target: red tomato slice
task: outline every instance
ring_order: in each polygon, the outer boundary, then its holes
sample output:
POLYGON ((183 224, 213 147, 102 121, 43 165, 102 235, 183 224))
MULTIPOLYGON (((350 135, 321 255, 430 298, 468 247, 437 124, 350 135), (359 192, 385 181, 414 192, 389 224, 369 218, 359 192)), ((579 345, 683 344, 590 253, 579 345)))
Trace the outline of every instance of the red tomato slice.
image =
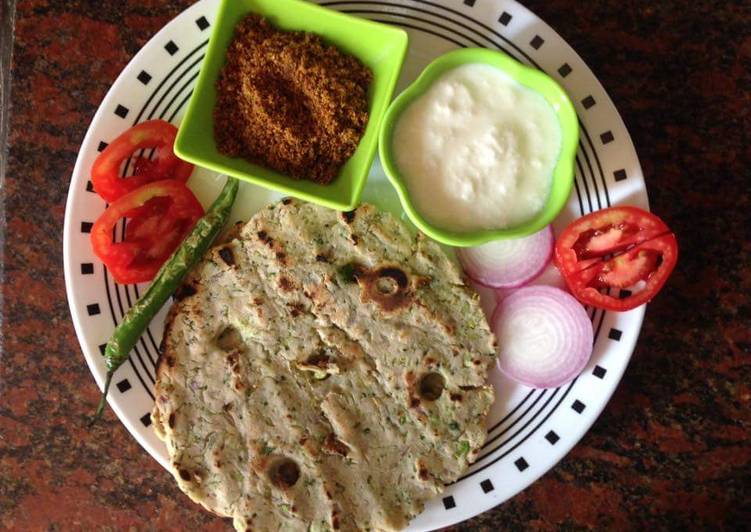
POLYGON ((203 208, 190 190, 179 181, 169 179, 150 183, 124 195, 110 205, 94 224, 91 233, 92 246, 96 255, 101 259, 117 282, 123 284, 132 284, 151 280, 192 228, 195 223, 204 213, 203 208), (113 242, 113 230, 120 218, 127 218, 125 237, 122 242, 113 242))
POLYGON ((561 234, 555 246, 555 262, 571 291, 581 302, 603 309, 621 311, 629 310, 649 301, 658 293, 675 267, 678 253, 676 238, 662 220, 648 212, 634 207, 615 207, 591 213, 573 222, 561 234), (639 290, 625 298, 608 295, 605 290, 631 287, 643 282, 639 290))
POLYGON ((194 166, 179 159, 173 153, 173 146, 177 132, 175 126, 163 120, 151 120, 136 125, 122 133, 103 150, 96 159, 92 167, 91 178, 94 189, 102 198, 111 203, 127 193, 153 181, 172 178, 185 183, 192 172, 194 166), (135 165, 134 175, 121 178, 120 173, 123 162, 134 154, 137 150, 157 148, 156 158, 152 161, 138 156, 135 165))

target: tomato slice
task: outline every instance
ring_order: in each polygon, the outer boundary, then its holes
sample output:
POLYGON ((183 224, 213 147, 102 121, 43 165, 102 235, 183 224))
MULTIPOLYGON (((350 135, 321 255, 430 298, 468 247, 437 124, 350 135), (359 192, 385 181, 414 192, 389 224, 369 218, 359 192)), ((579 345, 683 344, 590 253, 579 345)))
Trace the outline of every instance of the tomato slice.
POLYGON ((124 195, 110 205, 94 224, 91 233, 91 239, 94 252, 106 265, 116 282, 123 284, 129 284, 150 281, 204 213, 203 208, 190 190, 181 182, 171 179, 149 183, 124 195), (126 218, 125 238, 120 242, 113 242, 113 231, 120 218, 126 218))
POLYGON ((127 193, 153 181, 172 178, 184 183, 189 179, 193 169, 193 165, 185 162, 176 157, 173 150, 177 129, 171 123, 161 120, 150 120, 136 125, 127 130, 110 143, 99 155, 94 162, 91 173, 91 179, 94 189, 102 198, 111 203, 127 193), (133 156, 137 150, 157 148, 156 158, 152 160, 141 157, 136 158, 134 175, 121 178, 119 174, 124 161, 133 156))
POLYGON ((620 311, 629 310, 649 301, 659 292, 677 263, 678 248, 675 236, 663 221, 647 211, 634 207, 614 207, 592 213, 573 222, 560 235, 555 248, 555 262, 572 293, 582 302, 598 308, 620 311), (606 289, 620 289, 638 286, 636 291, 624 298, 609 295, 606 289))

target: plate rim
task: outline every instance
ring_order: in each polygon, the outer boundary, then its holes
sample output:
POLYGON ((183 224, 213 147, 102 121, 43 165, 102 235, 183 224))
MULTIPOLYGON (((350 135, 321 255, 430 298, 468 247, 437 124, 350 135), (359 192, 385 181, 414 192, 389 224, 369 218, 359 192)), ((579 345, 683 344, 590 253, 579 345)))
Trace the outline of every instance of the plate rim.
MULTIPOLYGON (((77 176, 85 174, 84 159, 81 155, 94 136, 94 125, 101 121, 120 86, 126 82, 126 74, 134 70, 153 43, 168 34, 172 23, 193 11, 197 11, 217 0, 203 0, 186 8, 168 22, 146 42, 121 71, 102 99, 92 119, 79 149, 77 159, 72 173, 66 202, 63 232, 63 266, 67 297, 76 336, 90 371, 101 392, 103 380, 96 362, 99 358, 99 353, 93 352, 85 341, 83 313, 75 304, 74 275, 74 260, 71 252, 74 217, 71 213, 79 194, 84 194, 80 188, 74 188, 77 176)), ((442 527, 456 524, 481 514, 517 495, 559 463, 592 427, 611 400, 620 383, 633 355, 636 344, 641 334, 646 308, 645 304, 634 311, 631 318, 635 320, 636 334, 630 337, 628 343, 621 343, 621 351, 628 353, 625 362, 617 373, 612 373, 616 383, 602 395, 603 399, 597 408, 593 407, 588 421, 575 424, 568 434, 575 434, 556 449, 557 459, 538 474, 530 475, 522 481, 515 482, 519 487, 513 495, 497 500, 489 498, 479 498, 445 515, 451 515, 449 520, 440 519, 442 527)), ((515 11, 522 12, 540 23, 567 48, 566 54, 575 58, 584 66, 596 85, 596 89, 607 98, 607 102, 614 110, 615 127, 619 127, 625 134, 620 140, 629 152, 628 159, 635 164, 641 183, 641 188, 648 206, 648 190, 643 178, 643 170, 631 136, 617 108, 596 75, 571 46, 552 27, 526 7, 512 0, 492 0, 499 6, 511 3, 515 11)), ((131 422, 117 400, 111 393, 106 400, 121 422, 147 452, 169 471, 169 467, 143 436, 137 425, 131 422)), ((445 496, 451 487, 434 499, 445 496)), ((426 503, 425 513, 432 510, 426 503)), ((462 485, 460 480, 454 486, 462 485)), ((332 3, 315 0, 319 3, 332 3)), ((462 6, 451 6, 458 9, 462 6)))

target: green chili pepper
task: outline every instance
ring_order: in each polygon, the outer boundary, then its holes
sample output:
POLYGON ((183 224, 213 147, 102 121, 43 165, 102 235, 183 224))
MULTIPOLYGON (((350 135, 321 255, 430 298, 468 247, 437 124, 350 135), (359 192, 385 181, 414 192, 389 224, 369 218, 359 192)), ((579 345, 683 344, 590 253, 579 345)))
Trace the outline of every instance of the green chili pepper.
POLYGON ((166 301, 177 289, 188 271, 201 259, 224 226, 227 220, 238 191, 239 185, 236 179, 228 177, 224 187, 205 215, 198 220, 191 232, 158 272, 149 288, 128 311, 108 342, 104 354, 107 371, 103 394, 93 418, 92 424, 100 417, 105 407, 107 394, 115 371, 128 359, 130 351, 135 345, 150 322, 166 301))

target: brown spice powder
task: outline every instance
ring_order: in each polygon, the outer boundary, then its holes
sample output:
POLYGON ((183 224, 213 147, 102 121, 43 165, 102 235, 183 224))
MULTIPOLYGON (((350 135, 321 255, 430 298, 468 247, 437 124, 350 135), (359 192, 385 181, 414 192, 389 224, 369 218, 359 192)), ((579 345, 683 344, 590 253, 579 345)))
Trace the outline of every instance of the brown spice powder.
POLYGON ((217 102, 214 112, 214 135, 220 152, 233 157, 242 157, 286 175, 325 184, 334 180, 343 165, 354 153, 366 127, 368 116, 367 90, 372 78, 371 72, 356 59, 339 51, 336 47, 324 44, 318 36, 300 32, 285 32, 275 29, 265 19, 251 14, 238 24, 217 83, 217 102))

